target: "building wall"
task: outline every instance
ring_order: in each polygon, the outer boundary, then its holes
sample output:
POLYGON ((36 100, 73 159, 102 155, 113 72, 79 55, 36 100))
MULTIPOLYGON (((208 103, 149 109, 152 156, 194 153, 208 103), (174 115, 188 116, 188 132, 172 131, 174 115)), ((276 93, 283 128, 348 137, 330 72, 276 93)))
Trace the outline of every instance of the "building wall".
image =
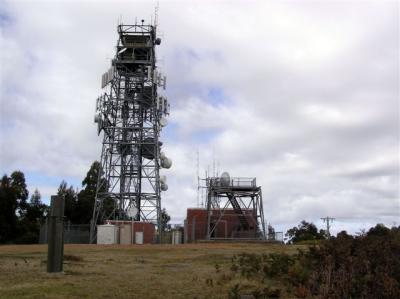
POLYGON ((145 244, 149 244, 154 243, 155 239, 155 225, 151 223, 139 222, 134 222, 133 231, 133 236, 135 236, 135 233, 138 232, 143 232, 143 243, 145 244))
MULTIPOLYGON (((243 211, 251 229, 245 231, 239 230, 240 226, 240 222, 238 216, 233 209, 225 209, 224 214, 219 221, 218 220, 221 214, 220 210, 215 209, 211 211, 211 223, 219 222, 218 223, 216 228, 211 237, 214 238, 252 238, 256 237, 257 228, 256 221, 256 217, 253 212, 253 210, 245 210, 243 211)), ((198 240, 202 240, 206 239, 207 229, 207 210, 200 208, 191 208, 187 210, 186 225, 185 229, 186 229, 185 235, 188 242, 192 242, 198 240)))
POLYGON ((186 237, 188 242, 192 242, 196 240, 203 239, 205 239, 205 236, 207 232, 207 211, 204 209, 187 209, 186 226, 186 237))
POLYGON ((155 239, 155 224, 146 222, 126 221, 110 220, 108 223, 120 226, 120 233, 121 231, 121 227, 123 232, 123 236, 119 238, 119 243, 124 244, 135 244, 135 232, 143 232, 143 244, 149 244, 154 243, 155 239), (131 234, 130 239, 125 233, 131 234), (129 230, 128 226, 132 226, 129 230))

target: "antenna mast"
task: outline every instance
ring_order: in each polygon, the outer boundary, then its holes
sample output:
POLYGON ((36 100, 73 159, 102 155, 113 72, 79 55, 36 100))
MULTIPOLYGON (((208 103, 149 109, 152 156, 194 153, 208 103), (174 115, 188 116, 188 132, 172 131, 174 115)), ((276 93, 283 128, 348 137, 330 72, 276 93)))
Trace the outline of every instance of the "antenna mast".
POLYGON ((326 233, 327 231, 327 236, 329 239, 331 235, 330 234, 330 228, 331 224, 335 219, 336 218, 332 218, 327 216, 328 217, 322 218, 320 219, 324 221, 323 222, 327 224, 327 228, 326 233))
POLYGON ((157 0, 157 3, 155 7, 154 18, 154 27, 157 28, 158 24, 158 15, 159 7, 159 3, 157 0))
POLYGON ((197 159, 196 168, 197 172, 196 170, 197 180, 197 207, 199 207, 199 201, 200 189, 200 185, 199 168, 199 150, 197 150, 197 159))
POLYGON ((215 162, 215 152, 213 148, 213 177, 216 177, 216 173, 215 162))
POLYGON ((141 20, 140 25, 135 18, 135 25, 127 25, 119 24, 117 30, 119 37, 114 58, 108 71, 103 74, 101 86, 103 90, 102 95, 97 98, 95 119, 98 134, 103 133, 103 140, 100 167, 92 220, 91 225, 91 244, 96 240, 96 226, 110 220, 129 220, 149 222, 154 223, 159 231, 159 239, 161 231, 161 191, 167 191, 166 177, 160 175, 160 168, 171 168, 172 162, 161 150, 162 143, 159 139, 162 128, 168 123, 166 118, 169 114, 169 104, 167 98, 160 95, 160 87, 166 88, 166 77, 161 74, 157 67, 155 58, 156 46, 161 45, 161 39, 156 36, 156 27, 141 20))

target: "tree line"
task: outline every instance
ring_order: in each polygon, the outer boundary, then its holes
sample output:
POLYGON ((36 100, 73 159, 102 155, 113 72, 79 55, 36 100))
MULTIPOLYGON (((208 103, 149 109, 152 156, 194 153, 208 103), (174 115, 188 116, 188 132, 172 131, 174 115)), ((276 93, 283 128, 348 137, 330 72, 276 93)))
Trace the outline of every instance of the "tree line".
MULTIPOLYGON (((1 180, 0 185, 0 244, 9 243, 38 243, 40 230, 40 225, 44 222, 50 207, 42 202, 40 192, 36 189, 29 199, 29 194, 26 183, 24 173, 20 171, 14 171, 10 176, 4 175, 1 180)), ((94 161, 91 166, 81 184, 81 190, 76 189, 63 180, 60 184, 57 191, 57 195, 65 198, 65 221, 71 224, 89 224, 91 220, 98 181, 98 176, 101 167, 99 161, 94 161)), ((303 220, 299 225, 288 230, 285 235, 288 243, 297 243, 307 241, 316 241, 328 238, 325 230, 318 230, 314 224, 303 220)), ((168 222, 170 221, 170 217, 164 208, 161 215, 162 221, 162 231, 169 230, 168 222)), ((111 214, 114 208, 114 202, 110 198, 105 200, 103 206, 106 214, 111 214)), ((268 225, 268 238, 275 235, 275 229, 270 225, 268 225)), ((102 182, 102 185, 105 189, 107 185, 102 182)))
MULTIPOLYGON (((41 225, 45 220, 49 211, 49 206, 42 202, 40 192, 37 188, 30 197, 27 187, 24 173, 20 171, 14 171, 9 177, 6 173, 2 178, 0 184, 0 244, 10 243, 21 244, 38 243, 41 225)), ((74 224, 89 224, 92 216, 93 206, 96 192, 98 176, 98 172, 100 168, 100 162, 94 161, 81 184, 82 189, 78 192, 72 185, 68 186, 67 182, 63 180, 58 187, 57 195, 65 197, 65 221, 74 224)))
POLYGON ((0 185, 0 243, 37 243, 39 234, 40 222, 46 217, 49 207, 41 202, 41 196, 39 191, 36 189, 28 201, 29 196, 24 175, 21 171, 14 171, 10 176, 4 175, 1 180, 0 185))
MULTIPOLYGON (((15 171, 9 176, 5 174, 2 178, 0 184, 0 244, 26 244, 39 243, 40 227, 44 222, 49 211, 49 206, 42 202, 40 191, 36 189, 29 199, 29 193, 27 187, 24 173, 20 171, 15 171)), ((92 218, 94 202, 95 198, 98 180, 98 175, 101 167, 99 161, 94 161, 91 166, 81 184, 81 190, 76 189, 64 180, 60 183, 56 195, 64 197, 65 202, 64 217, 64 222, 71 224, 89 224, 92 218)), ((114 203, 112 199, 108 197, 103 204, 103 208, 106 215, 111 214, 114 208, 114 203)), ((162 211, 162 231, 168 230, 170 217, 164 208, 162 211)), ((107 184, 102 184, 105 189, 107 184)))

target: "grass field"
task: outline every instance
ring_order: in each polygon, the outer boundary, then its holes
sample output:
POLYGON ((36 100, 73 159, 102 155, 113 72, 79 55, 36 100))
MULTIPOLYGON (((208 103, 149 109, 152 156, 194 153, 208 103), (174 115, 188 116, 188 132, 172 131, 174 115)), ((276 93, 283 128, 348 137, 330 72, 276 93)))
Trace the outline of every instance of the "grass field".
MULTIPOLYGON (((227 298, 228 291, 240 278, 225 280, 221 279, 221 273, 229 273, 229 267, 232 256, 243 252, 254 253, 269 253, 276 252, 295 253, 297 248, 293 246, 270 244, 236 243, 206 244, 168 245, 134 245, 130 246, 98 245, 65 245, 64 274, 46 274, 47 245, 37 245, 0 246, 0 298, 179 298, 227 298)), ((270 282, 272 286, 276 286, 276 282, 270 282)), ((246 285, 242 278, 240 283, 246 285)))

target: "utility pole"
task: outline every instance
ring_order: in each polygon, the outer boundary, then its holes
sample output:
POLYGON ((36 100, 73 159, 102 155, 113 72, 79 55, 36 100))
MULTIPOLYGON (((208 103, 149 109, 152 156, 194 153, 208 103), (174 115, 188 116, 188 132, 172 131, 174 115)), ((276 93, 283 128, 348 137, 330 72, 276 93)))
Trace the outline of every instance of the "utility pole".
POLYGON ((333 218, 326 216, 328 217, 322 218, 320 219, 324 221, 323 222, 327 224, 327 229, 326 233, 328 238, 330 238, 330 228, 331 224, 335 218, 333 218))

